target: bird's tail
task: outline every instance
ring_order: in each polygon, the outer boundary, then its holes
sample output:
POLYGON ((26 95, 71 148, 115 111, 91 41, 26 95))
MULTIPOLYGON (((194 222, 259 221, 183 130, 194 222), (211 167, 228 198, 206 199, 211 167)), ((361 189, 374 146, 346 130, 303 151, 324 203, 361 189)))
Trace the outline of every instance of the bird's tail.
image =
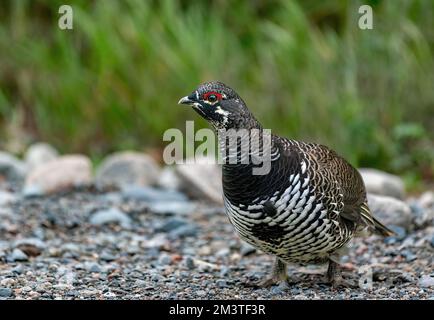
POLYGON ((361 208, 361 214, 365 221, 369 223, 367 224, 374 228, 373 229, 374 233, 385 237, 389 237, 395 235, 396 235, 395 232, 389 229, 376 218, 373 216, 367 204, 365 203, 364 203, 361 208))

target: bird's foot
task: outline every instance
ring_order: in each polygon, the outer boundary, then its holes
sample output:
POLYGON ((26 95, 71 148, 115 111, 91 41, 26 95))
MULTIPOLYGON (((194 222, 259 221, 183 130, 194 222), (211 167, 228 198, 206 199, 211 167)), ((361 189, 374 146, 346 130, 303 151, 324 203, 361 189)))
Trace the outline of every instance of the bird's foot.
POLYGON ((331 288, 335 290, 341 288, 358 288, 358 284, 354 281, 349 279, 346 279, 341 276, 335 276, 332 280, 328 279, 328 283, 331 287, 331 288))
POLYGON ((341 272, 338 272, 338 264, 330 259, 329 264, 329 266, 327 272, 327 283, 331 285, 332 289, 336 289, 341 287, 346 288, 355 288, 359 286, 353 281, 346 279, 342 278, 341 272))

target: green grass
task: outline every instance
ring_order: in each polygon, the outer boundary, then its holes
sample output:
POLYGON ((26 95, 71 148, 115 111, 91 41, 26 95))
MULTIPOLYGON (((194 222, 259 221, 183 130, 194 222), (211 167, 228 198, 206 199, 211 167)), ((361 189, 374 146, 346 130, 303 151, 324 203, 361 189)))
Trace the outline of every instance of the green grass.
POLYGON ((184 128, 184 120, 195 119, 197 128, 208 125, 189 110, 177 106, 178 99, 192 90, 202 81, 218 79, 235 88, 266 127, 281 135, 330 145, 356 165, 375 167, 404 175, 411 186, 422 179, 433 181, 434 172, 434 2, 427 0, 367 1, 374 7, 374 30, 360 30, 357 26, 359 1, 209 1, 71 1, 74 11, 74 31, 61 31, 57 26, 58 8, 65 1, 1 1, 0 11, 0 147, 20 152, 33 140, 46 140, 65 152, 85 152, 98 159, 112 150, 131 148, 142 149, 163 146, 162 135, 167 128, 175 127, 184 128))

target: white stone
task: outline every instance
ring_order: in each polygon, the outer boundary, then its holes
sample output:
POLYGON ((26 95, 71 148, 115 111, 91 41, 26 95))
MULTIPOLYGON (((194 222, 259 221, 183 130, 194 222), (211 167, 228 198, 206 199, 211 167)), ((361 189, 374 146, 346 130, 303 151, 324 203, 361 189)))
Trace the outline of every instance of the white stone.
POLYGON ((44 194, 49 194, 67 190, 76 187, 86 186, 92 184, 92 167, 91 162, 87 157, 80 155, 65 155, 34 168, 27 177, 23 193, 26 194, 28 190, 37 190, 44 194))
POLYGON ((160 172, 160 168, 154 159, 148 155, 142 153, 130 151, 121 152, 115 153, 107 157, 99 167, 96 173, 96 184, 100 187, 120 187, 120 188, 128 186, 146 186, 156 184, 160 172))
POLYGON ((222 189, 222 175, 220 166, 212 163, 214 159, 206 158, 197 158, 190 164, 180 164, 175 166, 175 172, 181 180, 181 190, 185 191, 190 196, 195 199, 212 201, 217 204, 223 204, 222 189))
POLYGON ((38 166, 46 163, 57 158, 59 155, 58 151, 50 145, 46 143, 35 143, 28 148, 24 157, 25 161, 27 165, 30 170, 38 166))
POLYGON ((405 188, 404 183, 400 177, 381 171, 376 169, 366 168, 362 168, 358 170, 362 176, 366 188, 368 193, 393 197, 399 199, 403 199, 405 195, 405 188))
POLYGON ((412 218, 412 214, 409 205, 402 201, 391 197, 376 195, 372 194, 368 194, 368 205, 373 215, 378 219, 385 225, 393 225, 400 226, 408 230, 411 228, 412 218))

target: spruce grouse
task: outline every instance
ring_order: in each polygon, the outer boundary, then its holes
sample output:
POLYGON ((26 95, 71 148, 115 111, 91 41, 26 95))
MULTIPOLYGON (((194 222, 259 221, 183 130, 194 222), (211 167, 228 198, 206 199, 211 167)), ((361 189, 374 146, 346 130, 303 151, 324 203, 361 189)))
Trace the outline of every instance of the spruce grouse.
MULTIPOLYGON (((243 162, 240 150, 236 149, 235 158, 239 161, 225 161, 222 166, 223 174, 223 194, 226 212, 230 221, 241 238, 250 244, 266 253, 275 256, 275 262, 271 276, 261 281, 260 285, 267 286, 288 280, 286 267, 288 263, 328 263, 327 278, 334 285, 337 264, 343 248, 354 235, 366 230, 385 236, 394 234, 377 220, 369 210, 364 183, 358 171, 332 150, 322 145, 297 141, 271 135, 270 142, 270 166, 268 174, 254 174, 252 169, 257 166, 252 159, 243 162)), ((235 91, 221 82, 208 82, 201 85, 190 95, 180 99, 179 104, 190 105, 216 129, 218 137, 224 130, 232 129, 236 131, 263 132, 263 128, 248 109, 245 103, 235 91)), ((219 138, 222 153, 228 151, 228 144, 219 138)), ((251 148, 247 151, 249 157, 257 154, 258 150, 251 148)), ((242 139, 237 139, 237 146, 241 149, 242 139)), ((262 139, 257 148, 267 144, 262 139)))

